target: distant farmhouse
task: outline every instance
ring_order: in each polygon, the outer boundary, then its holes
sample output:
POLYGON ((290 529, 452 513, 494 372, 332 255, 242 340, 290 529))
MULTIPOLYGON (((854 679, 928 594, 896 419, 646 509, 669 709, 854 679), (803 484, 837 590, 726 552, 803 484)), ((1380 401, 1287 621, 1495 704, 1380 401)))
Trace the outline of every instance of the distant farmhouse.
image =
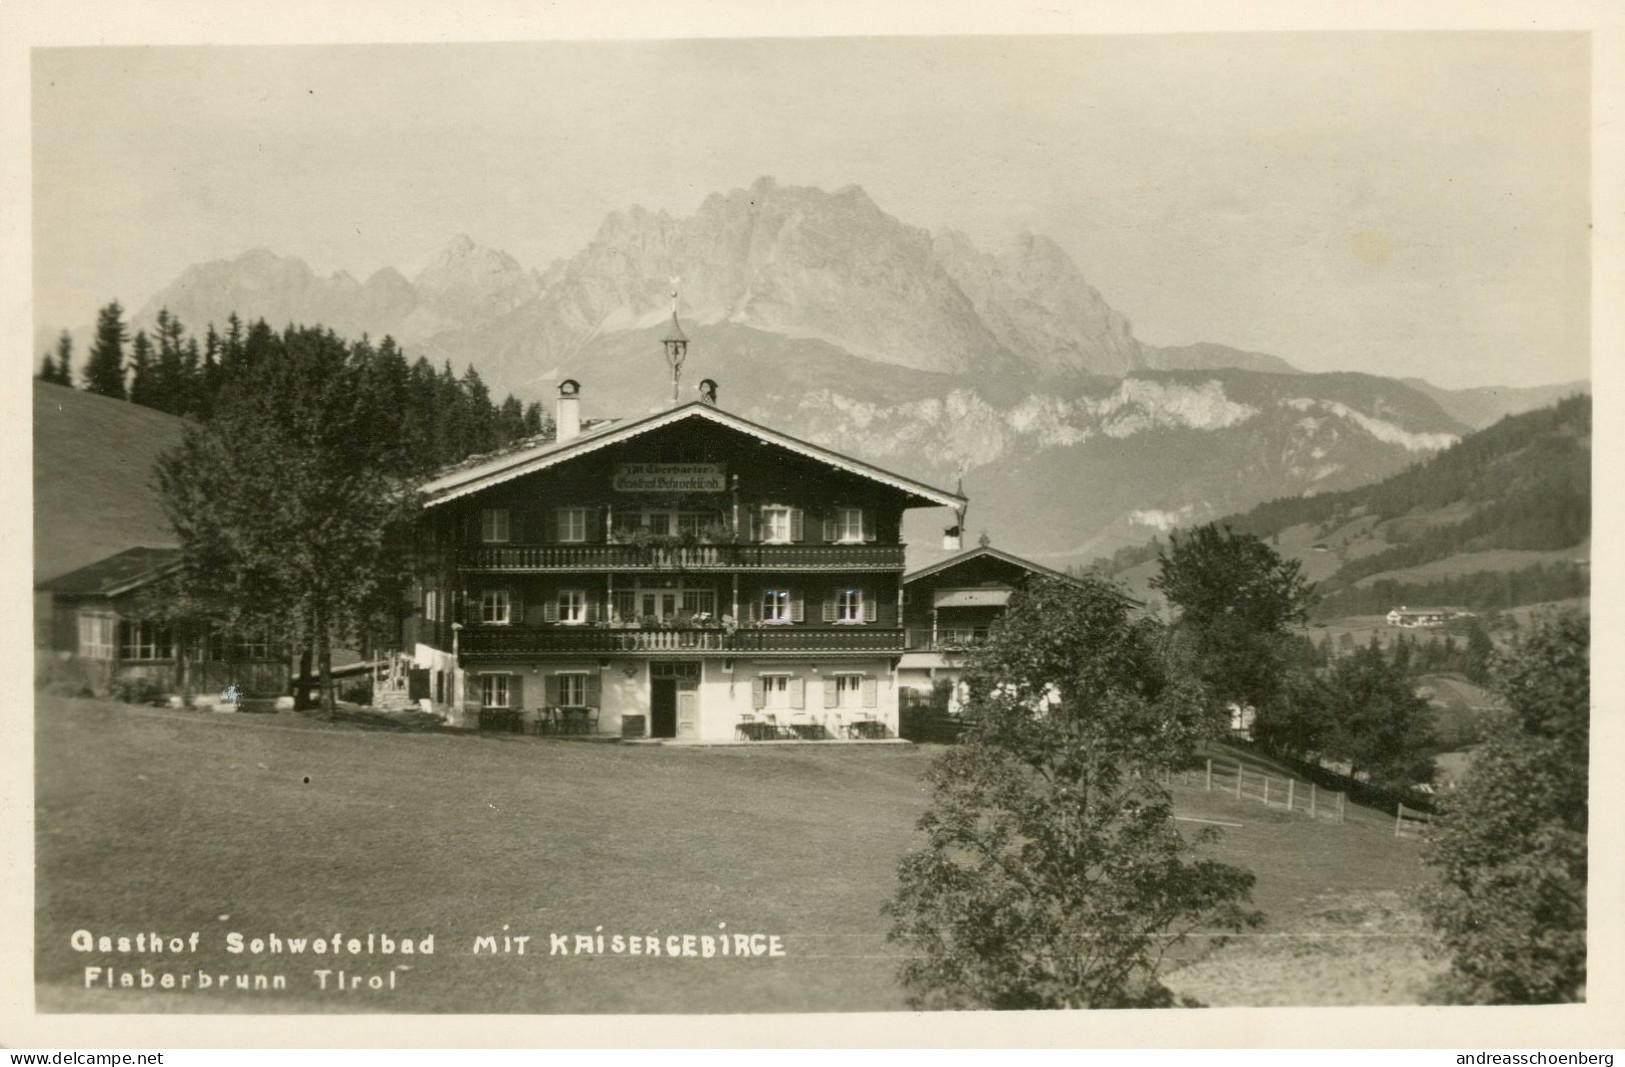
MULTIPOLYGON (((403 640, 408 698, 458 724, 639 739, 704 740, 897 737, 899 662, 907 646, 902 618, 903 512, 916 507, 963 508, 964 498, 778 432, 719 408, 715 383, 703 382, 700 398, 639 419, 582 424, 579 383, 560 384, 555 435, 457 465, 428 480, 415 554, 423 562, 403 640)), ((664 344, 676 378, 687 343, 674 316, 664 344)))
POLYGON ((1410 608, 1401 606, 1391 610, 1385 617, 1388 625, 1409 628, 1430 628, 1443 626, 1455 619, 1471 617, 1473 613, 1462 608, 1452 607, 1426 608, 1410 608))
POLYGON ((1012 594, 1035 574, 1077 584, 1076 579, 984 544, 908 574, 903 580, 904 618, 907 648, 898 666, 898 684, 908 690, 928 694, 940 685, 950 687, 949 712, 957 711, 962 695, 959 685, 967 654, 986 642, 994 624, 1004 614, 1012 594))

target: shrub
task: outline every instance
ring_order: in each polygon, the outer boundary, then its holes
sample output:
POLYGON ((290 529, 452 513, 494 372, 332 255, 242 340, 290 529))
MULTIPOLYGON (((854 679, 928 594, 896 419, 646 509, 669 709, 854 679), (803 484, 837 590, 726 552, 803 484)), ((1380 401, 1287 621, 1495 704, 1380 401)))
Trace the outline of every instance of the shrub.
POLYGON ((110 688, 111 695, 117 700, 128 703, 150 705, 164 702, 166 695, 164 688, 152 679, 138 674, 122 673, 112 680, 110 688))

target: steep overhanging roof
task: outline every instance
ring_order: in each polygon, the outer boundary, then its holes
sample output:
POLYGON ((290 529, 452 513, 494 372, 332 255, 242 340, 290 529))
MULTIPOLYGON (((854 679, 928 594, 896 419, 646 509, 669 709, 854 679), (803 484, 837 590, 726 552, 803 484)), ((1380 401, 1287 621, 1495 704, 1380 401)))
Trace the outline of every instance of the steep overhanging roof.
POLYGON ((166 547, 133 547, 39 584, 37 589, 67 595, 82 595, 117 596, 152 583, 178 570, 180 566, 179 549, 166 547))
POLYGON ((701 401, 692 401, 684 405, 636 420, 602 424, 564 442, 550 441, 497 456, 487 461, 441 472, 421 485, 426 508, 454 500, 692 418, 707 421, 884 485, 910 495, 912 506, 962 507, 966 502, 965 498, 770 429, 701 401))
POLYGON ((990 546, 978 546, 908 574, 903 577, 904 585, 924 578, 939 574, 979 558, 992 558, 1014 565, 1030 572, 1040 574, 1078 585, 1082 584, 1074 577, 1040 565, 990 546))

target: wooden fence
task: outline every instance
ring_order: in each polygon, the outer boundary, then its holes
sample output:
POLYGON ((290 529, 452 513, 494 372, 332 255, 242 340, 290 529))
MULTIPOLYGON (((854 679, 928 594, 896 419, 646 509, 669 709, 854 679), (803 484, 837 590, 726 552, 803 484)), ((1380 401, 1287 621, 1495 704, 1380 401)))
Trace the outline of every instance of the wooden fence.
POLYGON ((1238 800, 1251 800, 1282 808, 1289 812, 1305 814, 1312 819, 1323 819, 1340 824, 1345 820, 1346 794, 1320 788, 1314 783, 1306 783, 1294 778, 1279 778, 1249 769, 1239 762, 1226 765, 1207 758, 1204 768, 1163 772, 1163 783, 1171 787, 1176 780, 1188 785, 1202 784, 1208 792, 1217 791, 1231 794, 1238 800))
POLYGON ((1433 821, 1433 816, 1429 813, 1408 807, 1400 802, 1396 807, 1395 837, 1402 837, 1408 834, 1423 834, 1433 821))

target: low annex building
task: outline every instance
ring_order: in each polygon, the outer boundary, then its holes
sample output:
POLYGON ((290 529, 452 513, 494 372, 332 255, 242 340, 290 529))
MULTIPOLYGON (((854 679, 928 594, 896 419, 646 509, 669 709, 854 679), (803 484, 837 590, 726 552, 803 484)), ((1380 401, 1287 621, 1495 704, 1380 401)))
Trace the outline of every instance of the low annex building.
MULTIPOLYGON (((458 464, 427 480, 416 549, 421 562, 414 615, 404 624, 417 698, 459 725, 702 741, 778 738, 897 737, 899 660, 904 654, 902 516, 909 507, 963 507, 964 498, 775 431, 717 407, 715 382, 701 382, 701 398, 634 420, 582 425, 578 382, 560 383, 555 437, 458 464)), ((674 319, 665 346, 686 343, 674 319)))
POLYGON ((36 672, 41 682, 65 682, 104 694, 117 681, 146 680, 159 692, 208 694, 234 687, 245 697, 275 697, 288 689, 290 674, 286 652, 264 638, 246 639, 223 634, 200 622, 170 617, 164 609, 173 594, 166 584, 178 566, 179 550, 171 547, 133 547, 39 584, 36 588, 36 672))
POLYGON ((906 650, 898 669, 900 687, 926 695, 942 684, 953 687, 948 709, 954 711, 966 653, 986 642, 992 626, 1004 614, 1012 594, 1029 578, 1039 575, 1077 584, 1074 578, 985 544, 907 574, 903 579, 906 650))

